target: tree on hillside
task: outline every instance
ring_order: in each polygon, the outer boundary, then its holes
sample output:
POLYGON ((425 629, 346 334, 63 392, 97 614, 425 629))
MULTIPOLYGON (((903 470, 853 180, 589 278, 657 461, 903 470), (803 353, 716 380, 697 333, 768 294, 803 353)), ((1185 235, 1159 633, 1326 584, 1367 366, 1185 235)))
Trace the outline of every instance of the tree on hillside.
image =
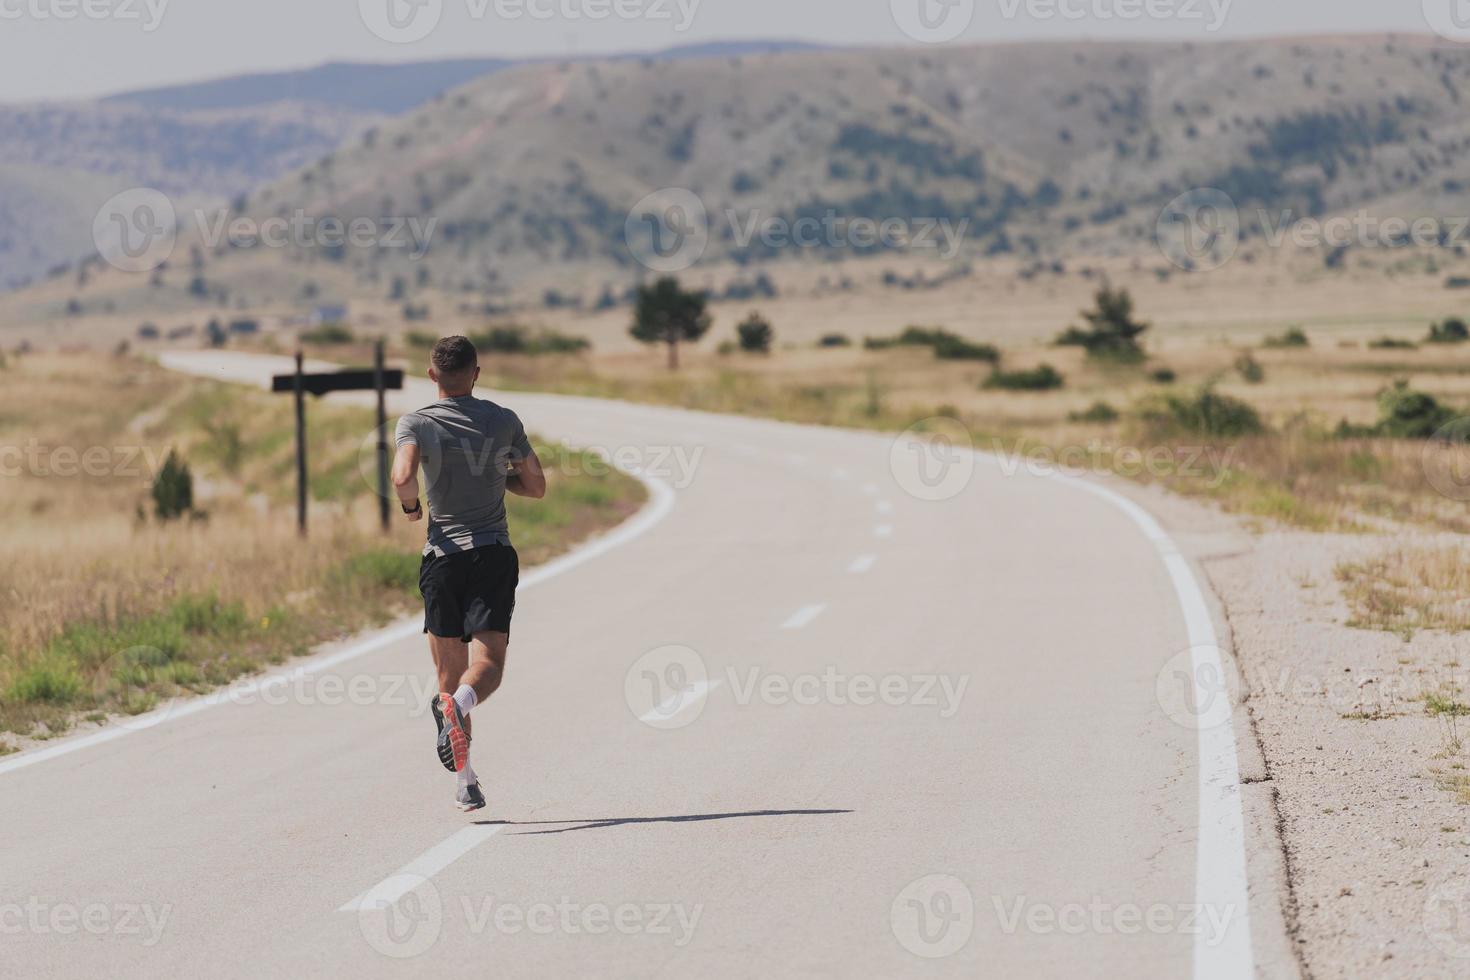
POLYGON ((1145 359, 1145 354, 1139 339, 1149 328, 1149 324, 1134 319, 1134 303, 1129 291, 1104 285, 1095 296, 1096 309, 1081 313, 1091 329, 1068 328, 1055 342, 1060 346, 1081 346, 1093 357, 1134 364, 1145 359))
POLYGON ((667 344, 670 370, 678 370, 678 347, 681 341, 698 341, 709 329, 713 320, 707 310, 707 295, 700 291, 684 291, 675 277, 662 277, 651 285, 639 285, 637 289, 634 318, 630 333, 635 339, 647 344, 662 343, 667 344))
POLYGON ((753 312, 737 326, 737 331, 740 348, 747 353, 769 354, 774 340, 774 330, 771 324, 758 313, 753 312))

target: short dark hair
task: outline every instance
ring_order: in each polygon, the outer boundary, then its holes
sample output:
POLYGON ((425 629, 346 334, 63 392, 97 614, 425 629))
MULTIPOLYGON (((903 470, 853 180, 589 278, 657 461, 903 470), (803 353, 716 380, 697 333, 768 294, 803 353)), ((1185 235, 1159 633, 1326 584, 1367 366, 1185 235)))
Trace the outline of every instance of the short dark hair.
POLYGON ((478 362, 477 350, 471 341, 463 336, 449 336, 439 340, 432 350, 431 361, 442 380, 458 381, 467 380, 478 362))

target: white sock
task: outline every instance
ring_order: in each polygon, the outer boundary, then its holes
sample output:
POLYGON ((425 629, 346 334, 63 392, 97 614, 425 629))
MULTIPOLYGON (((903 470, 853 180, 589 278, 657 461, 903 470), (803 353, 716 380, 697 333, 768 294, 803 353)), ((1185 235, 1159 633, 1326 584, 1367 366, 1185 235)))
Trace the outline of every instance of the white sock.
POLYGON ((468 716, 471 711, 478 703, 477 695, 471 686, 462 684, 454 694, 453 698, 462 716, 468 716))
POLYGON ((462 788, 474 784, 478 782, 476 775, 467 758, 465 768, 457 773, 458 786, 462 788))

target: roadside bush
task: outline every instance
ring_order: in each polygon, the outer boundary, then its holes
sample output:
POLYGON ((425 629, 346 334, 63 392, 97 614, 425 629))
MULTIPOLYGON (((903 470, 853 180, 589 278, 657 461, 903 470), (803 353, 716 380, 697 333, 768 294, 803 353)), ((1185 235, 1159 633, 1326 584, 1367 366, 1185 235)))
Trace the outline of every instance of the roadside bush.
POLYGON ((345 326, 335 323, 327 323, 301 333, 300 338, 304 343, 323 345, 338 345, 352 343, 355 339, 353 332, 345 326))
POLYGON ((1462 319, 1456 318, 1451 318, 1440 323, 1431 325, 1426 341, 1433 344, 1458 344, 1470 341, 1470 329, 1462 319))
POLYGON ((1149 328, 1149 324, 1134 319, 1134 302, 1128 290, 1103 286, 1095 296, 1095 309, 1080 314, 1088 324, 1087 330, 1071 326, 1056 339, 1056 346, 1081 346, 1091 357, 1122 363, 1139 363, 1147 357, 1139 340, 1149 328))
POLYGON ((1121 414, 1108 403, 1099 401, 1094 404, 1084 411, 1069 413, 1068 420, 1075 423, 1098 424, 1107 424, 1117 421, 1121 414))
POLYGON ((941 328, 930 328, 910 326, 895 338, 867 338, 864 345, 871 350, 890 349, 896 347, 930 347, 938 359, 980 361, 994 365, 1000 362, 1000 352, 994 345, 973 342, 941 328))
POLYGON ((1372 434, 1391 438, 1412 439, 1429 439, 1456 417, 1456 412, 1440 403, 1431 395, 1411 389, 1407 381, 1399 381, 1380 393, 1378 400, 1380 418, 1372 434))
POLYGON ((1225 438, 1233 438, 1257 434, 1265 431, 1265 427, 1257 411, 1246 402, 1218 392, 1212 384, 1207 384, 1192 392, 1162 395, 1151 399, 1142 406, 1139 414, 1143 422, 1157 431, 1186 433, 1225 438))
POLYGON ((988 390, 1028 391, 1045 391, 1058 389, 1064 386, 1065 379, 1055 368, 1046 363, 1035 368, 1012 371, 997 370, 984 382, 982 387, 988 390))
POLYGON ((775 337, 774 329, 768 321, 756 313, 752 313, 737 326, 738 343, 741 350, 747 353, 769 354, 775 337))
POLYGON ((1160 368, 1151 372, 1149 376, 1153 382, 1161 384, 1173 384, 1179 379, 1176 371, 1170 368, 1160 368))
POLYGON ((1282 349, 1305 348, 1310 347, 1310 340, 1300 327, 1291 327, 1280 335, 1265 339, 1264 346, 1268 349, 1282 349))
POLYGON ((171 520, 193 512, 193 487, 191 470, 174 449, 170 451, 151 488, 155 514, 161 520, 171 520))
POLYGON ((1258 384, 1265 380, 1265 369, 1248 351, 1236 359, 1234 366, 1236 370, 1247 383, 1258 384))
POLYGON ((827 349, 840 348, 844 348, 852 346, 852 341, 846 335, 833 333, 822 336, 818 342, 818 347, 827 349))
POLYGON ((550 330, 542 330, 532 335, 522 326, 512 325, 492 328, 484 332, 472 334, 468 337, 480 353, 499 354, 520 354, 535 355, 579 352, 589 349, 591 344, 586 338, 564 334, 550 330))
POLYGON ((1418 345, 1411 341, 1388 337, 1383 337, 1372 341, 1367 344, 1369 349, 1380 350, 1416 350, 1418 345))

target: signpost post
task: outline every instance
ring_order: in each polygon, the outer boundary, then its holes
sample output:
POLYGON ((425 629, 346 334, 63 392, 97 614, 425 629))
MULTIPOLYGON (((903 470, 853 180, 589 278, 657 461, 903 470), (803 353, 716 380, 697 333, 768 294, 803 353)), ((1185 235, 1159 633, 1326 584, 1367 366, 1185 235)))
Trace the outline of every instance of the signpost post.
POLYGON ((384 343, 379 339, 375 350, 374 367, 369 370, 346 369, 333 373, 308 374, 304 373, 304 355, 299 350, 296 355, 296 369, 293 374, 273 376, 272 391, 279 393, 293 393, 295 398, 297 474, 298 484, 298 527, 300 535, 305 537, 307 533, 308 484, 305 397, 307 393, 318 396, 334 391, 372 390, 376 392, 377 424, 377 488, 380 499, 380 519, 385 533, 390 527, 388 476, 388 446, 386 432, 386 390, 402 390, 405 372, 398 369, 387 369, 384 365, 384 343))

